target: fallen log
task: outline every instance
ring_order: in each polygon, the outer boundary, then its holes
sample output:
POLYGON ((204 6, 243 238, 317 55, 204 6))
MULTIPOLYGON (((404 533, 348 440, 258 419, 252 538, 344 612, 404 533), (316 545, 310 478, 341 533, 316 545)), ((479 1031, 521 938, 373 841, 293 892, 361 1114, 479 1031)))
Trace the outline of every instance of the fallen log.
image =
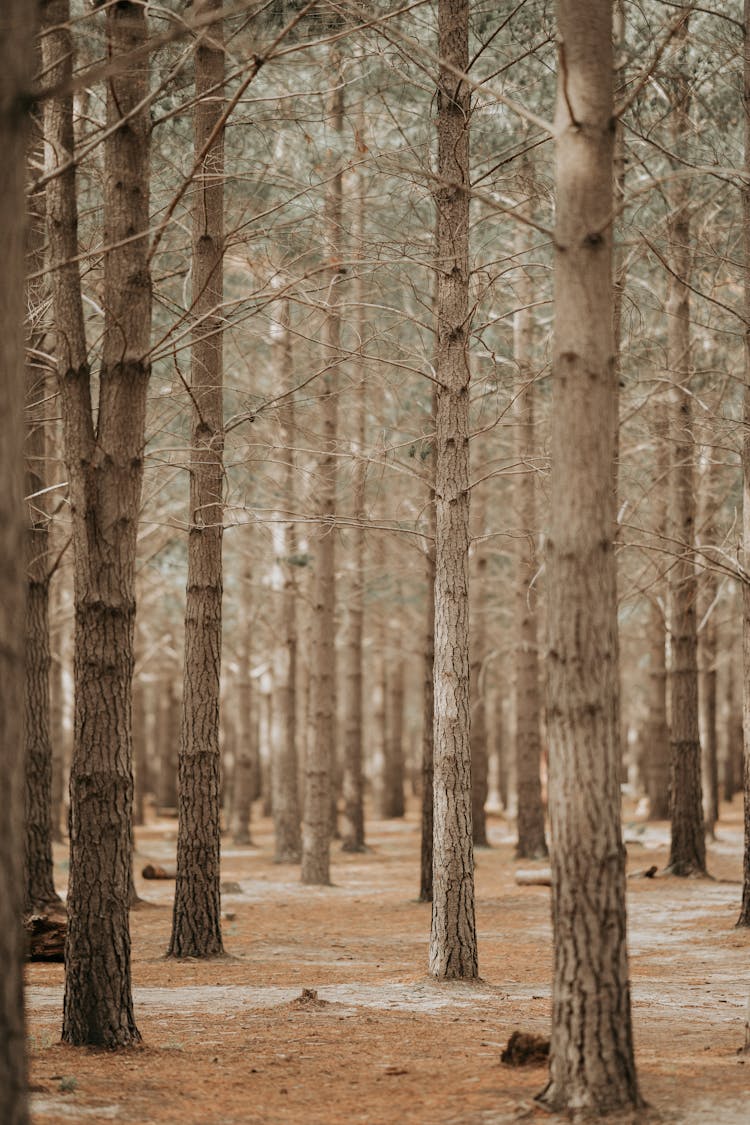
POLYGON ((157 864, 148 863, 144 866, 141 873, 144 879, 153 880, 176 880, 176 871, 166 869, 157 864))
POLYGON ((543 868, 536 870, 517 870, 515 873, 515 883, 522 886, 538 885, 551 886, 551 872, 549 868, 543 868))
POLYGON ((67 929, 67 919, 60 915, 49 915, 33 914, 24 918, 24 925, 27 936, 27 960, 34 962, 63 962, 65 941, 67 929))

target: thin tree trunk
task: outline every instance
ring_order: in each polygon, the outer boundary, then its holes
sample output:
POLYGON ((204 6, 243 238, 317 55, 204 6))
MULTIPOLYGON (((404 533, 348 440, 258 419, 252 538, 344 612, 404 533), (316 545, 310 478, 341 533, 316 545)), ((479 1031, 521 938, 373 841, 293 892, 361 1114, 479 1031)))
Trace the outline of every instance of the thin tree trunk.
MULTIPOLYGON (((424 634, 422 708, 423 718, 422 741, 422 791, 419 901, 432 903, 433 895, 434 770, 434 655, 435 633, 435 548, 434 438, 429 458, 430 485, 427 510, 427 545, 425 553, 425 579, 426 617, 424 634)), ((435 417, 435 395, 433 391, 431 416, 435 417)))
POLYGON ((0 287, 0 566, 0 759, 5 807, 0 822, 0 960, 3 982, 0 992, 0 1120, 9 1125, 24 1125, 28 1122, 22 970, 25 952, 25 937, 20 919, 23 903, 23 815, 24 781, 22 712, 18 706, 24 692, 25 524, 22 475, 24 422, 24 241, 26 148, 28 117, 25 107, 32 102, 29 84, 35 71, 34 60, 35 7, 19 0, 8 0, 0 12, 0 142, 3 159, 0 168, 0 249, 3 273, 0 287))
POLYGON ((717 572, 712 567, 711 550, 717 543, 715 484, 717 468, 712 449, 707 446, 701 459, 701 470, 699 480, 699 536, 702 549, 700 560, 701 570, 698 576, 698 630, 699 704, 699 722, 702 751, 702 778, 704 828, 711 838, 715 838, 715 827, 719 817, 718 782, 717 681, 716 663, 717 653, 716 601, 719 588, 717 572))
MULTIPOLYGON (((743 563, 745 574, 741 587, 742 609, 742 667, 743 768, 744 816, 743 887, 739 926, 750 926, 750 573, 750 469, 750 180, 746 180, 742 186, 743 253, 745 266, 744 285, 744 372, 742 465, 743 473, 743 563)), ((750 0, 744 0, 743 100, 744 118, 744 161, 746 174, 750 169, 750 0)))
MULTIPOLYGON (((129 61, 146 40, 146 12, 141 4, 121 3, 106 10, 106 32, 111 58, 123 60, 108 80, 107 123, 113 130, 105 142, 104 331, 96 423, 93 414, 78 267, 77 220, 74 167, 47 183, 48 240, 53 267, 51 282, 73 530, 75 573, 75 723, 70 785, 70 865, 63 1040, 74 1045, 128 1046, 141 1039, 133 1017, 130 965, 129 901, 132 842, 132 765, 131 710, 135 609, 135 554, 141 490, 150 340, 151 296, 148 262, 148 184, 149 112, 135 109, 147 93, 148 69, 140 56, 135 64, 129 61), (127 114, 127 128, 116 127, 127 114)), ((43 68, 50 85, 66 90, 73 66, 68 3, 52 2, 44 4, 43 68)), ((44 103, 48 169, 69 160, 73 152, 72 97, 64 92, 44 103)))
MULTIPOLYGON (((403 640, 399 617, 390 621, 391 646, 391 657, 388 662, 387 689, 387 705, 385 771, 384 814, 386 818, 399 818, 405 816, 404 787, 404 716, 405 672, 403 654, 403 640)), ((394 602, 399 613, 402 600, 401 584, 395 583, 394 602)))
POLYGON ((472 799, 472 825, 474 846, 488 847, 485 807, 488 791, 488 760, 486 706, 486 678, 484 669, 487 652, 487 553, 484 539, 487 507, 486 490, 488 481, 478 491, 474 505, 476 537, 473 551, 474 573, 471 586, 472 595, 470 603, 470 732, 472 799))
POLYGON ((260 704, 251 678, 253 661, 253 643, 255 627, 252 596, 252 569, 248 566, 243 575, 243 587, 241 592, 240 631, 241 636, 238 648, 239 676, 236 688, 236 711, 234 761, 232 776, 231 831, 233 843, 243 845, 252 845, 252 805, 260 792, 260 758, 258 740, 257 710, 260 704))
MULTIPOLYGON (((223 467, 223 352, 222 319, 224 232, 223 228, 224 168, 223 129, 217 129, 223 113, 224 50, 222 21, 214 21, 195 49, 194 145, 196 156, 206 148, 193 190, 192 307, 194 325, 191 352, 191 394, 193 410, 190 470, 190 500, 182 721, 178 770, 178 814, 177 873, 169 957, 208 957, 223 953, 220 916, 220 762, 219 729, 222 605, 223 467)), ((204 0, 203 9, 220 13, 223 0, 204 0)))
MULTIPOLYGON (((25 450, 27 504, 28 517, 27 540, 26 663, 24 709, 26 802, 25 893, 24 913, 42 912, 52 904, 60 905, 53 878, 51 803, 52 777, 52 752, 49 730, 50 636, 49 625, 50 559, 49 511, 45 491, 48 481, 46 372, 37 357, 44 339, 43 317, 39 311, 43 306, 44 288, 32 280, 27 283, 27 317, 29 349, 26 364, 26 412, 27 434, 25 450)), ((27 241, 27 263, 30 276, 41 273, 44 265, 45 229, 44 193, 40 192, 29 198, 27 241)), ((41 123, 34 114, 29 159, 39 161, 43 154, 41 123)))
MULTIPOLYGON (((301 842, 297 739, 297 711, 299 696, 297 690, 298 652, 297 600, 298 538, 293 517, 296 509, 296 476, 297 470, 295 449, 297 436, 294 396, 288 393, 279 410, 280 444, 286 453, 282 487, 283 505, 289 519, 281 524, 281 576, 279 636, 274 674, 274 683, 277 741, 273 748, 272 767, 272 805, 275 839, 275 863, 295 863, 301 860, 301 842)), ((277 371, 280 384, 287 393, 293 388, 294 376, 289 302, 285 299, 282 304, 279 322, 274 328, 274 346, 277 356, 277 371)))
POLYGON ((553 349, 551 524, 548 546, 548 701, 554 969, 550 1080, 540 1099, 551 1110, 602 1114, 639 1104, 633 1050, 626 942, 625 858, 620 819, 620 744, 615 697, 618 690, 616 572, 613 545, 615 506, 613 462, 617 421, 613 355, 613 284, 612 261, 613 133, 612 4, 602 0, 558 0, 559 65, 556 134, 555 327, 553 349))
POLYGON ((655 446, 655 477, 652 486, 652 526, 657 550, 654 563, 658 576, 650 585, 650 596, 647 608, 646 641, 648 656, 648 706, 645 730, 644 770, 649 804, 649 818, 655 821, 669 818, 670 736, 667 709, 668 676, 666 658, 667 622, 665 618, 666 584, 661 575, 664 565, 663 551, 667 541, 669 466, 670 458, 668 442, 669 423, 664 399, 659 394, 654 401, 651 412, 651 421, 655 446))
MULTIPOLYGON (((362 263, 364 258, 365 204, 364 172, 359 169, 356 180, 356 209, 353 235, 358 266, 354 282, 357 334, 356 366, 351 375, 355 385, 354 418, 355 439, 352 443, 352 451, 355 457, 352 506, 356 526, 352 533, 352 553, 350 575, 348 626, 345 641, 345 694, 343 795, 344 807, 342 851, 363 852, 365 848, 363 749, 364 682, 364 660, 363 653, 365 606, 364 599, 365 534, 367 466, 365 454, 367 434, 367 380, 362 353, 366 328, 362 263)), ((364 102, 361 102, 357 120, 360 145, 364 145, 364 102)))
MULTIPOLYGON (((670 802, 671 840, 668 871, 681 877, 707 871, 701 785, 701 754, 698 715, 698 676, 696 616, 697 586, 694 551, 695 507, 692 419, 692 400, 688 385, 690 377, 690 307, 688 283, 690 271, 690 187, 687 179, 676 177, 671 188, 671 212, 667 220, 670 264, 667 305, 667 352, 670 381, 669 412, 672 459, 670 477, 670 537, 678 556, 670 569, 671 692, 671 747, 670 802)), ((690 88, 686 68, 687 23, 677 33, 677 74, 673 81, 672 144, 678 154, 688 133, 690 88)))
MULTIPOLYGON (((542 797, 540 768, 542 748, 540 724, 541 705, 539 675, 538 619, 536 582, 539 568, 537 549, 536 461, 540 445, 536 427, 534 373, 531 360, 533 325, 531 311, 533 295, 531 278, 525 268, 521 271, 516 287, 517 310, 514 315, 514 357, 516 365, 515 428, 518 474, 516 478, 516 500, 519 531, 516 560, 515 623, 517 648, 514 655, 515 678, 517 811, 517 836, 516 855, 520 858, 538 858, 546 856, 545 813, 542 797)), ((524 187, 530 198, 521 205, 521 213, 530 218, 533 208, 532 169, 527 165, 524 187)), ((529 228, 519 222, 516 248, 519 256, 526 254, 530 248, 529 228)))
MULTIPOLYGON (((342 235, 342 190, 343 174, 339 155, 335 152, 326 190, 324 212, 325 235, 330 269, 327 311, 324 326, 322 359, 326 369, 322 377, 321 403, 323 420, 323 450, 318 461, 318 526, 314 541, 315 561, 313 593, 312 644, 310 679, 312 738, 308 743, 306 756, 301 878, 303 883, 325 885, 330 883, 330 863, 332 776, 335 765, 336 708, 335 590, 335 529, 337 466, 336 454, 338 401, 337 392, 337 366, 340 356, 340 287, 342 274, 339 249, 342 235)), ((328 126, 337 142, 343 129, 344 91, 341 55, 335 42, 329 52, 329 71, 332 79, 327 106, 328 126)))
POLYGON ((147 690, 142 678, 135 678, 133 685, 133 749, 134 771, 134 791, 133 824, 139 826, 145 824, 145 809, 146 795, 149 789, 148 772, 147 700, 147 690))
POLYGON ((435 493, 436 497, 435 587, 433 904, 429 962, 430 973, 439 979, 473 979, 478 975, 474 897, 469 684, 469 364, 469 156, 470 88, 454 74, 468 67, 468 0, 438 0, 438 50, 441 61, 437 95, 438 183, 434 198, 437 212, 436 272, 437 276, 435 371, 437 376, 435 493))

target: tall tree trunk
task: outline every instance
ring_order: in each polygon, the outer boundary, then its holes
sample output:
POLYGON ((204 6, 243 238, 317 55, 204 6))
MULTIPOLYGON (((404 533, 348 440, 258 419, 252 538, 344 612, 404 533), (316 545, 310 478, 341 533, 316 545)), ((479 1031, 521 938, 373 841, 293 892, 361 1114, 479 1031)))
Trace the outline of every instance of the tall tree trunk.
MULTIPOLYGON (((741 588, 742 608, 742 666, 743 768, 744 815, 743 887, 741 908, 738 926, 750 926, 750 180, 746 179, 742 186, 743 252, 745 269, 744 280, 744 372, 742 466, 743 470, 743 565, 745 573, 741 588)), ((750 0, 744 0, 743 102, 744 116, 744 155, 745 173, 750 172, 750 0)))
POLYGON ((701 548, 698 581, 698 654, 699 680, 699 722, 702 751, 702 773, 703 813, 706 832, 714 839, 716 823, 719 817, 718 780, 717 683, 716 659, 717 647, 716 603, 719 590, 718 575, 712 567, 712 550, 717 541, 715 483, 718 470, 711 446, 706 446, 701 457, 699 483, 699 537, 701 548))
POLYGON ((551 527, 548 542, 549 641, 548 692, 554 973, 550 1081, 539 1099, 552 1110, 600 1114, 639 1104, 633 1051, 626 942, 625 858, 620 819, 620 744, 615 697, 618 690, 616 575, 613 542, 615 507, 613 462, 617 421, 614 383, 612 233, 613 172, 612 5, 608 0, 558 0, 559 68, 556 131, 555 321, 553 363, 551 527))
MULTIPOLYGON (((112 131, 105 142, 104 331, 97 416, 94 420, 78 269, 77 220, 74 167, 53 178, 47 185, 48 240, 53 267, 51 281, 72 519, 75 569, 74 744, 70 783, 70 865, 63 1040, 74 1045, 128 1046, 141 1039, 133 1017, 130 965, 129 903, 133 797, 131 715, 135 609, 135 554, 142 476, 150 339, 151 295, 148 261, 148 110, 134 110, 147 93, 148 70, 141 57, 130 61, 146 40, 146 12, 141 4, 121 3, 106 10, 106 33, 111 58, 122 60, 108 81, 107 122, 112 131), (127 115, 127 128, 117 125, 127 115)), ((73 68, 68 3, 55 1, 44 4, 43 68, 50 84, 65 90, 73 68)), ((63 93, 45 102, 45 136, 50 171, 73 155, 72 97, 63 93)))
MULTIPOLYGON (((223 111, 224 54, 222 21, 214 21, 195 47, 195 77, 194 144, 196 157, 206 148, 196 179, 193 198, 192 305, 194 324, 191 352, 191 393, 193 416, 190 468, 190 499, 182 722, 178 768, 178 812, 177 873, 169 957, 207 957, 223 953, 220 917, 220 778, 219 707, 222 617, 223 454, 223 347, 222 322, 224 231, 223 212, 224 178, 223 129, 219 127, 223 111)), ((220 13, 223 0, 204 0, 203 9, 220 13)))
MULTIPOLYGON (((336 452, 338 399, 337 392, 341 321, 339 308, 342 271, 340 263, 340 244, 342 236, 342 190, 343 174, 340 154, 336 151, 330 157, 333 165, 329 172, 324 207, 326 250, 330 266, 327 311, 324 324, 322 361, 324 366, 321 395, 323 430, 323 449, 317 465, 318 527, 313 541, 315 554, 310 682, 312 731, 306 755, 301 878, 303 883, 325 885, 330 883, 330 861, 332 778, 335 762, 336 717, 335 588, 335 529, 337 466, 336 452)), ((329 53, 329 71, 332 83, 328 97, 327 115, 333 141, 337 144, 343 128, 344 102, 344 82, 341 57, 334 42, 329 53)))
POLYGON ((655 446, 655 476, 652 486, 652 527, 657 550, 654 561, 657 576, 650 584, 650 596, 647 608, 646 641, 648 656, 648 707, 645 728, 644 771, 649 804, 649 817, 653 820, 668 819, 669 813, 670 738, 667 710, 667 695, 668 679, 666 659, 667 622, 666 617, 666 583, 661 575, 664 569, 664 549, 667 542, 669 467, 670 457, 668 441, 669 424, 664 397, 659 395, 652 404, 651 421, 655 446))
POLYGON ((289 302, 284 298, 278 325, 274 325, 273 345, 276 352, 276 368, 280 384, 286 394, 279 411, 280 443, 286 454, 282 486, 283 506, 288 519, 281 524, 280 543, 281 589, 279 603, 279 633, 274 674, 274 686, 277 739, 272 753, 272 804, 275 840, 275 861, 279 863, 297 863, 301 857, 301 843, 297 740, 297 711, 298 703, 297 680, 298 651, 297 600, 298 539, 294 519, 296 504, 296 413, 293 393, 294 375, 289 302))
MULTIPOLYGON (((405 670, 403 654, 403 639, 399 616, 390 621, 391 657, 388 663, 387 688, 386 754, 384 814, 387 818, 399 818, 405 816, 404 783, 405 759, 404 748, 404 716, 405 670)), ((397 608, 397 613, 401 613, 402 597, 401 584, 397 582, 394 589, 394 603, 397 608)))
POLYGON ((133 742, 134 788, 133 823, 141 827, 145 822, 145 812, 146 796, 149 789, 148 712, 148 693, 146 685, 142 677, 135 677, 133 685, 133 742))
POLYGON ((24 690, 24 660, 25 574, 23 481, 24 387, 24 240, 26 147, 28 118, 26 107, 31 102, 30 78, 35 72, 33 44, 36 16, 35 6, 18 0, 9 0, 0 10, 0 142, 3 158, 0 167, 0 251, 3 271, 0 289, 0 573, 0 758, 5 806, 0 822, 0 960, 4 982, 0 992, 0 1119, 8 1125, 26 1125, 28 1119, 22 974, 26 943, 21 923, 23 900, 23 817, 24 781, 22 715, 18 705, 24 690))
MULTIPOLYGON (((428 471, 430 475, 430 483, 427 510, 427 544, 424 557, 425 567, 425 600, 424 645, 422 663, 422 711, 423 717, 422 740, 422 791, 419 901, 432 903, 433 895, 434 774, 434 656, 435 634, 435 546, 434 438, 431 436, 428 471)), ((435 418, 436 397, 433 390, 431 398, 432 405, 431 416, 435 418)))
MULTIPOLYGON (((701 784, 701 754, 698 715, 698 678, 696 609, 697 595, 694 549, 695 518, 694 447, 692 428, 692 397, 688 386, 691 365, 689 281, 691 256, 690 245, 690 186, 685 177, 675 177, 670 192, 671 211, 667 221, 670 264, 667 305, 667 353, 670 383, 669 396, 670 443, 672 451, 670 478, 670 538, 678 555, 670 570, 671 667, 670 671, 671 729, 670 811, 671 839, 668 871, 683 876, 706 872, 706 861, 701 784)), ((687 71, 687 22, 676 35, 676 52, 671 121, 673 149, 679 155, 689 130, 690 86, 687 71)))
POLYGON ((487 653, 487 552, 484 540, 487 508, 486 492, 489 482, 484 482, 484 487, 480 486, 474 506, 476 536, 474 547, 474 574, 471 586, 472 595, 470 603, 470 733, 473 842, 475 846, 489 847, 485 808, 488 792, 488 756, 486 710, 486 675, 484 670, 487 653))
POLYGON ((434 711, 434 782, 433 904, 429 959, 430 973, 439 979, 477 978, 478 966, 474 902, 474 874, 470 742, 469 667, 469 587, 468 576, 469 526, 469 328, 469 183, 470 88, 454 74, 468 67, 468 0, 438 0, 438 49, 441 62, 437 94, 438 186, 434 192, 437 215, 436 271, 437 275, 435 371, 437 376, 435 493, 436 499, 434 711))
MULTIPOLYGON (((356 198, 353 235, 357 262, 354 290, 357 333, 356 366, 351 376, 355 386, 354 419, 353 424, 356 436, 351 446, 355 457, 352 505, 356 525, 352 533, 352 551, 350 575, 348 627, 345 640, 344 757, 343 782, 344 813, 342 839, 342 851, 361 852, 365 847, 363 748, 364 681, 363 654, 365 607, 364 584, 367 463, 365 454, 367 434, 367 378, 363 355, 366 320, 364 306, 364 285, 362 273, 364 257, 365 211, 366 206, 364 174, 360 166, 356 179, 356 198)), ((363 137, 365 125, 363 100, 357 118, 360 145, 364 144, 363 137)))
MULTIPOLYGON (((517 815, 517 835, 516 856, 526 858, 539 858, 547 854, 540 770, 542 749, 540 723, 541 711, 536 578, 539 568, 537 550, 536 460, 540 447, 536 426, 534 372, 532 364, 532 282, 526 268, 522 268, 516 287, 517 310, 514 315, 514 357, 516 365, 515 430, 518 473, 516 480, 516 503, 519 532, 516 560, 515 622, 516 633, 515 676, 517 815)), ((532 169, 526 165, 524 187, 530 198, 521 205, 522 214, 529 217, 533 209, 532 169)), ((520 257, 530 250, 529 227, 519 223, 516 248, 520 257)))
POLYGON ((234 765, 232 775, 231 830, 233 843, 240 845, 252 845, 251 819, 253 802, 260 794, 260 762, 257 715, 260 704, 252 682, 253 642, 256 625, 253 612, 252 581, 253 575, 251 566, 247 565, 243 575, 242 589, 240 595, 240 641, 238 647, 239 676, 236 688, 236 713, 234 756, 234 765))
MULTIPOLYGON (((26 667, 24 701, 25 763, 26 798, 25 897, 24 912, 43 911, 51 904, 60 904, 53 880, 51 808, 52 772, 52 752, 49 729, 50 638, 49 623, 50 559, 49 510, 44 491, 48 483, 47 418, 47 372, 37 358, 44 340, 43 307, 44 289, 37 280, 27 283, 27 332, 29 348, 26 363, 26 413, 27 433, 25 451, 28 523, 27 533, 26 667)), ((30 276, 41 273, 44 265, 45 229, 44 192, 39 192, 29 198, 27 241, 27 263, 30 276)), ((29 152, 29 163, 40 162, 43 155, 41 121, 34 114, 29 152)))

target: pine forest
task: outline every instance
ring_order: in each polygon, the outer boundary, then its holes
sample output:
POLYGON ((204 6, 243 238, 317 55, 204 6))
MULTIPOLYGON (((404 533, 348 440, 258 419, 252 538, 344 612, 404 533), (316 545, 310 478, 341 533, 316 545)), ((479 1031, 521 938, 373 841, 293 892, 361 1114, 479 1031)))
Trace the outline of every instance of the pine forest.
POLYGON ((684 1125, 743 1125, 750 1113, 750 0, 0 0, 0 779, 0 1125, 120 1122, 124 1125, 471 1125, 593 1120, 684 1125))

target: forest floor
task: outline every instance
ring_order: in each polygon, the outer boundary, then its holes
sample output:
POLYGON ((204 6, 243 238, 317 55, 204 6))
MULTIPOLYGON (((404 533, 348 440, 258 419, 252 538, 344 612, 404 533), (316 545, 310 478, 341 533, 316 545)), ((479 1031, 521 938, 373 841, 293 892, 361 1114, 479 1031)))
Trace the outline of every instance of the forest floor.
MULTIPOLYGON (((226 958, 203 963, 163 960, 170 930, 173 883, 143 881, 139 872, 145 862, 173 864, 177 823, 165 819, 137 830, 138 890, 149 903, 132 913, 134 996, 142 1047, 117 1053, 66 1047, 59 1043, 64 967, 33 963, 26 971, 33 1123, 43 1125, 114 1121, 128 1125, 494 1125, 556 1121, 532 1102, 547 1080, 545 1066, 510 1068, 500 1063, 501 1050, 514 1029, 547 1035, 550 1021, 551 933, 548 887, 515 885, 515 871, 536 866, 514 861, 512 829, 499 817, 490 819, 491 848, 476 853, 477 918, 481 983, 436 985, 426 975, 430 906, 418 902, 419 815, 414 805, 404 821, 369 822, 369 852, 347 856, 334 844, 331 888, 302 887, 297 868, 273 865, 271 823, 260 819, 253 824, 254 847, 224 846, 222 879, 240 886, 223 897, 226 958), (317 1001, 300 999, 302 989, 317 989, 317 1001)), ((637 1063, 642 1093, 650 1106, 643 1120, 702 1125, 746 1125, 750 1120, 750 1056, 741 1055, 750 977, 750 932, 735 929, 741 890, 741 822, 739 798, 725 813, 708 855, 713 880, 629 879, 630 950, 637 1063)), ((629 871, 664 865, 667 857, 668 826, 625 821, 629 871)), ((63 885, 65 852, 59 849, 58 877, 63 885)))

